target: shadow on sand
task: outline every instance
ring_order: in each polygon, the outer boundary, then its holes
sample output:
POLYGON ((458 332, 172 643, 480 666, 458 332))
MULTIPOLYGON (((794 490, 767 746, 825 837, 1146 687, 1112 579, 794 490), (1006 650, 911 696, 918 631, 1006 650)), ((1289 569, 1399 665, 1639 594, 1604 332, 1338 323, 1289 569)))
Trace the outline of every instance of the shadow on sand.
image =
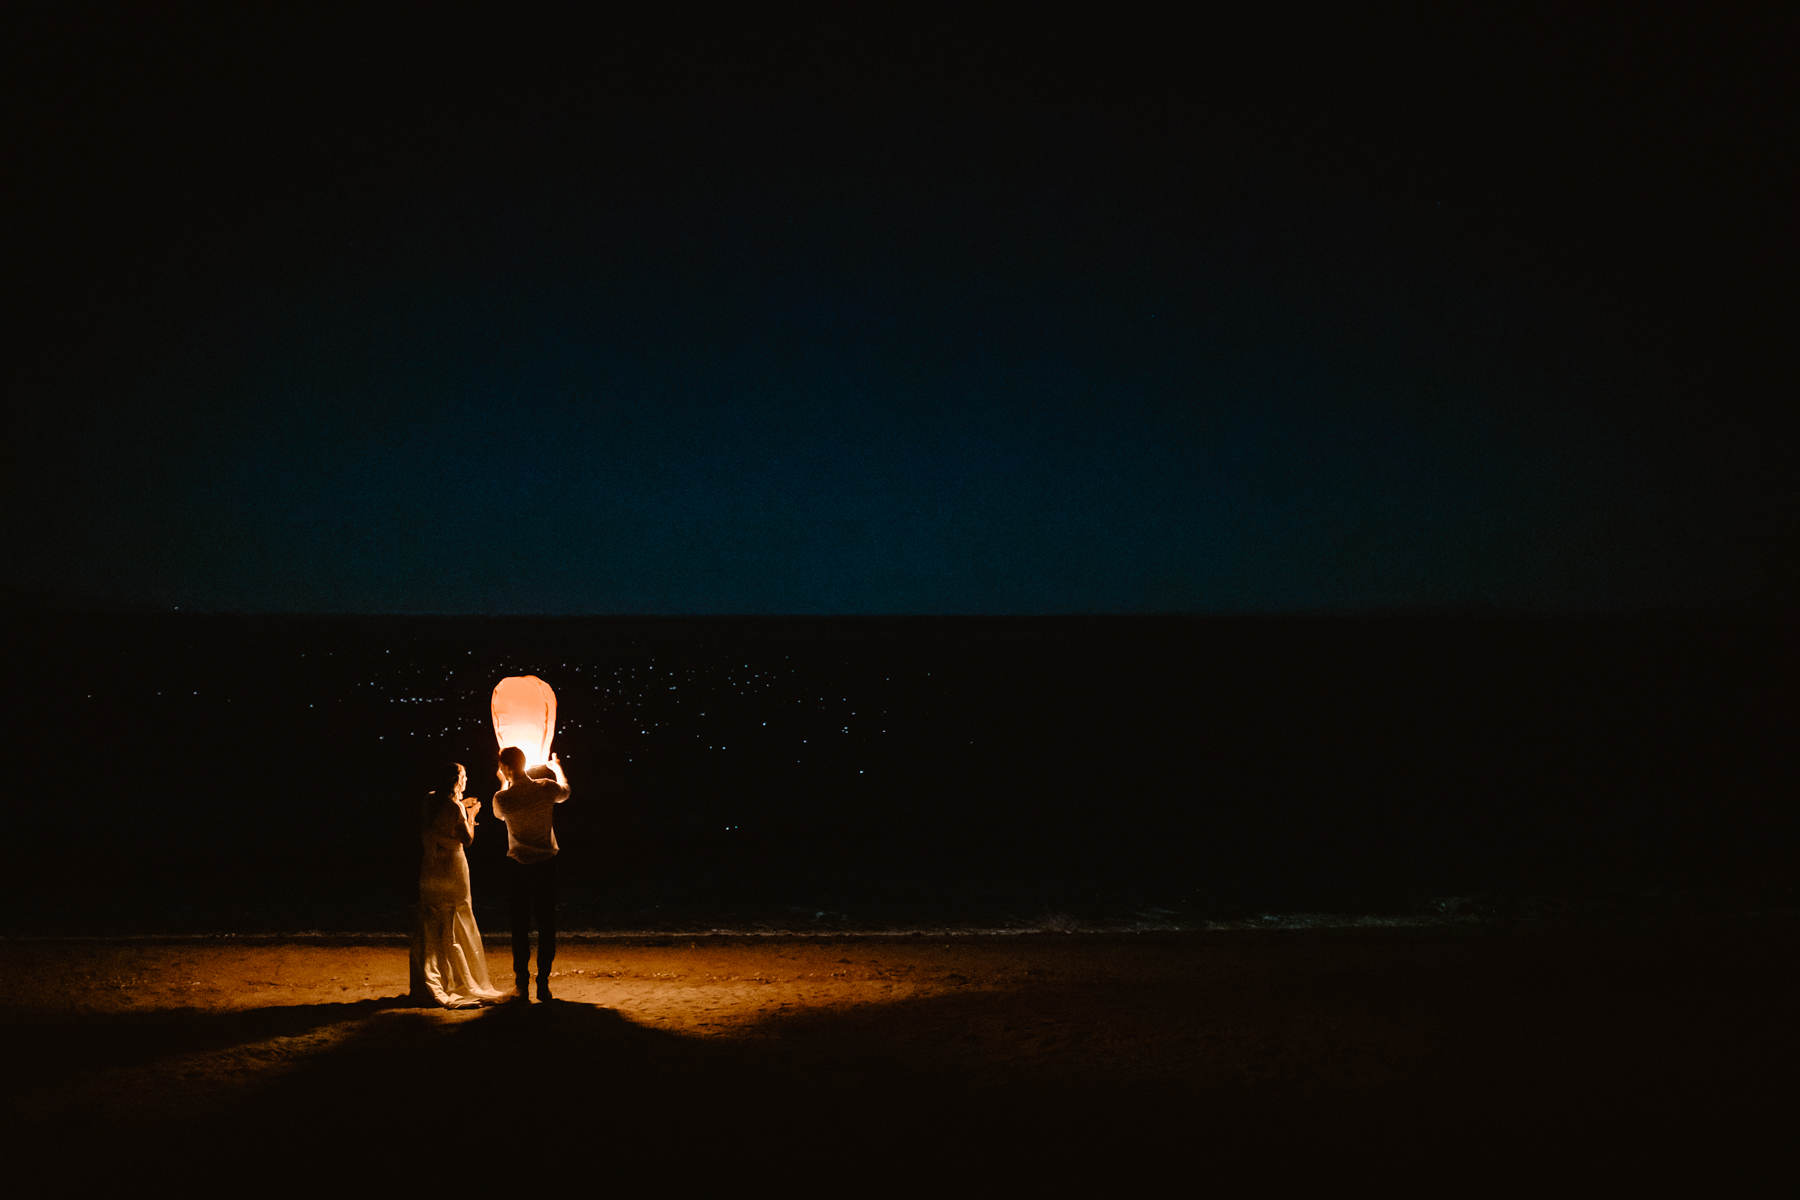
POLYGON ((1757 1175, 1781 1154, 1796 1054, 1793 981, 1767 951, 1793 948, 1786 937, 1732 947, 1646 941, 1600 949, 1581 939, 1459 944, 1429 961, 1388 955, 1379 969, 1317 951, 1212 965, 1150 988, 1103 976, 1079 994, 1031 984, 771 1018, 730 1037, 697 1038, 646 1027, 609 1008, 567 1001, 451 1013, 388 1000, 208 1013, 37 1016, 5 1023, 11 1135, 65 1168, 65 1181, 105 1181, 125 1162, 134 1176, 363 1192, 378 1184, 438 1189, 673 1186, 688 1190, 703 1182, 887 1191, 963 1186, 976 1176, 1046 1184, 1092 1174, 1125 1187, 1172 1167, 1188 1182, 1249 1177, 1263 1183, 1411 1177, 1460 1193, 1507 1176, 1545 1180, 1576 1168, 1615 1182, 1692 1169, 1713 1180, 1757 1175), (136 1068, 142 1089, 109 1106, 72 1101, 86 1072, 136 1068), (198 1055, 212 1063, 206 1087, 189 1086, 183 1061, 198 1055))

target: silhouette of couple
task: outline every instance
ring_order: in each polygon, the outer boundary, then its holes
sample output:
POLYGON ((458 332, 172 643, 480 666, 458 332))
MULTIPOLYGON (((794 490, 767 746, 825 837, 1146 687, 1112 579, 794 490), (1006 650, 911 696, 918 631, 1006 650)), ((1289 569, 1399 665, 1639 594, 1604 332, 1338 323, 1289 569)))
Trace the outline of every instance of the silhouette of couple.
POLYGON ((552 1000, 550 979, 556 944, 556 869, 555 806, 569 798, 569 788, 559 760, 527 771, 523 750, 513 746, 500 751, 497 778, 503 786, 493 797, 494 814, 508 826, 507 870, 515 988, 508 994, 491 984, 481 937, 472 911, 470 878, 465 849, 472 842, 482 801, 464 795, 468 774, 461 763, 446 764, 438 784, 422 801, 420 829, 422 852, 419 879, 419 913, 412 938, 411 991, 414 1001, 452 1008, 469 1008, 508 999, 528 1001, 531 929, 534 918, 538 929, 537 999, 552 1000))

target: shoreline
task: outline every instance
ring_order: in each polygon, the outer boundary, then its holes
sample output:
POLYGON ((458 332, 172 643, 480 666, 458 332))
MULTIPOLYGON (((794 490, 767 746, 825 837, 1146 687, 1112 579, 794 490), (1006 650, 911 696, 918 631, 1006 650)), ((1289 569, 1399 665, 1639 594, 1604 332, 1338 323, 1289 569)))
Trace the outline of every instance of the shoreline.
MULTIPOLYGON (((1573 906, 1500 914, 1481 912, 1370 914, 1318 912, 1273 913, 1227 919, 1086 920, 1057 913, 1038 921, 943 923, 929 921, 805 926, 772 922, 723 923, 695 920, 616 928, 584 927, 558 930, 562 942, 642 942, 674 938, 816 941, 838 939, 873 941, 937 937, 969 939, 1182 937, 1227 934, 1318 932, 1507 932, 1567 930, 1577 932, 1682 930, 1800 924, 1800 908, 1775 904, 1737 909, 1597 906, 1573 906)), ((176 929, 121 931, 0 932, 0 944, 121 943, 274 944, 288 942, 360 944, 407 943, 411 931, 390 927, 374 929, 176 929)), ((502 930, 483 928, 484 942, 504 942, 508 935, 502 930)))
MULTIPOLYGON (((814 929, 775 927, 696 926, 558 930, 558 942, 630 942, 674 938, 830 940, 834 938, 872 940, 936 937, 1004 939, 1026 937, 1118 937, 1308 931, 1479 929, 1490 923, 1474 917, 1341 917, 1313 914, 1233 921, 1158 924, 1068 923, 1005 925, 911 925, 814 929)), ((406 943, 411 934, 393 930, 305 930, 285 931, 185 931, 0 934, 0 943, 278 943, 290 941, 355 944, 406 943)), ((507 933, 483 932, 484 942, 506 941, 507 933)))

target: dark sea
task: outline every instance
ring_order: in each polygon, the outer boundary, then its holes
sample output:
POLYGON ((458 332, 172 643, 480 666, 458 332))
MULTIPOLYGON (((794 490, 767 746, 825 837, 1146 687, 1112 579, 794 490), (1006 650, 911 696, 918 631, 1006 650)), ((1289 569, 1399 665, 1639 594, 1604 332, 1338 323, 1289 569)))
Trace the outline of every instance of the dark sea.
MULTIPOLYGON (((16 788, 1 856, 4 936, 180 934, 387 934, 407 930, 416 887, 418 800, 443 762, 465 763, 472 795, 491 797, 496 756, 488 698, 502 676, 536 673, 558 694, 556 746, 574 791, 558 814, 563 926, 573 931, 1178 929, 1261 922, 1499 919, 1573 913, 1617 916, 1791 906, 1796 872, 1800 656, 1791 620, 1745 615, 960 618, 305 618, 174 614, 14 616, 12 638, 16 788)), ((485 932, 503 933, 504 826, 484 811, 470 855, 476 911, 485 932)))

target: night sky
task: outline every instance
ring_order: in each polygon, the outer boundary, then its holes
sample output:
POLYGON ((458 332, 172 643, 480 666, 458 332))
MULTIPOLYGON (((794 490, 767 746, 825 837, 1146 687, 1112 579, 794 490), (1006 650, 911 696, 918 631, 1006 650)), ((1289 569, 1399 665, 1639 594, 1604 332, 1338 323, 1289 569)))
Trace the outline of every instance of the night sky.
POLYGON ((1798 592, 1792 358, 1796 253, 1795 21, 1705 5, 1673 20, 1646 6, 1548 6, 1535 13, 1324 22, 1301 7, 1260 24, 942 25, 711 29, 701 9, 666 25, 448 24, 425 7, 403 22, 333 26, 144 5, 136 17, 8 10, 6 42, 11 597, 35 605, 278 612, 615 613, 1225 613, 1427 608, 1566 611, 1792 605, 1798 592))

